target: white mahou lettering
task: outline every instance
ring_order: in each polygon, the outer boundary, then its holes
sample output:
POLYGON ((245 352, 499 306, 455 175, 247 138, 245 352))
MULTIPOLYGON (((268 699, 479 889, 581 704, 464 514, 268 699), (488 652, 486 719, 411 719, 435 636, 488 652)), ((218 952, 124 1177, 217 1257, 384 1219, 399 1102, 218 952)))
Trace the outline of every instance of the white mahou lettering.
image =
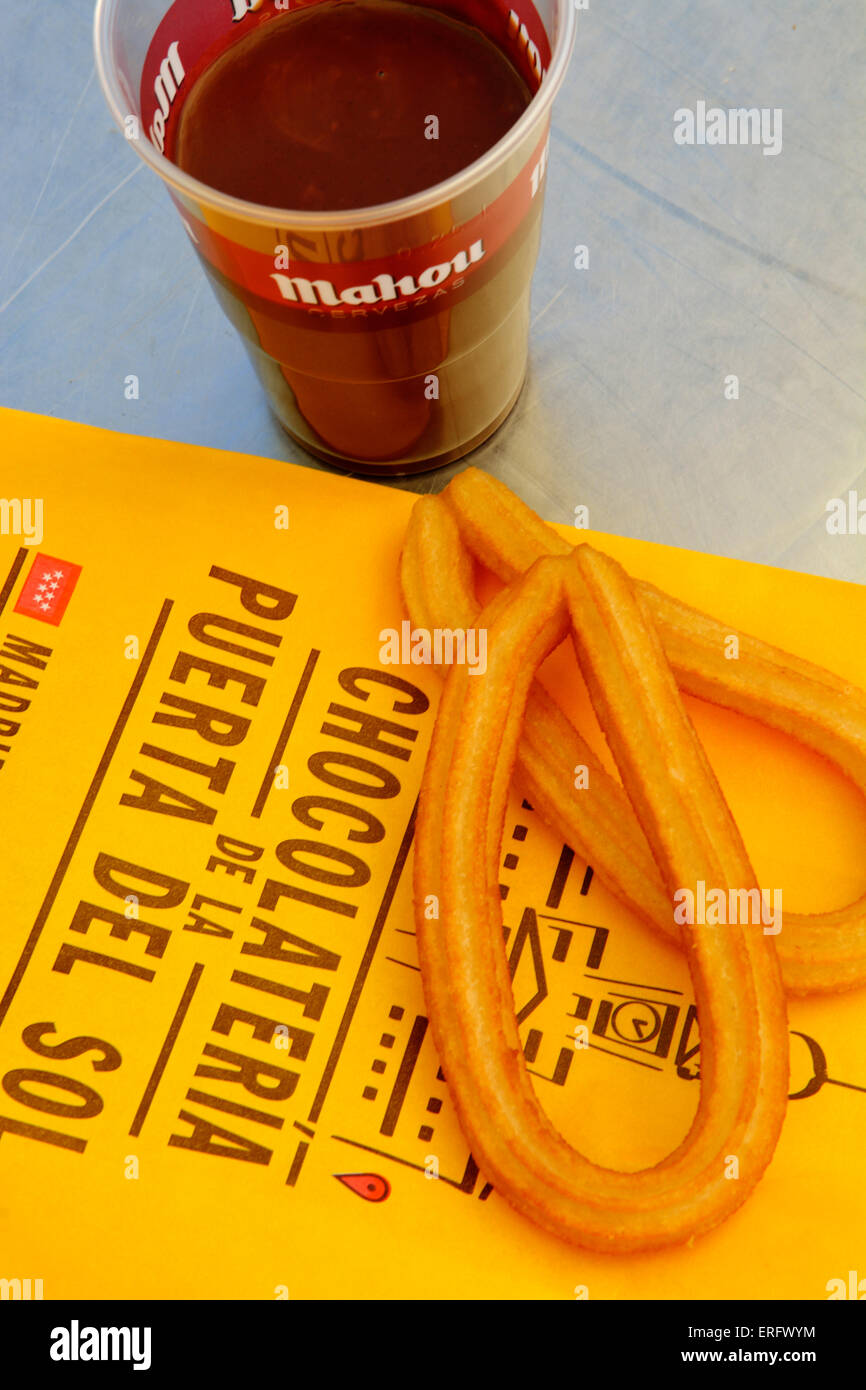
POLYGON ((348 287, 339 294, 332 282, 324 279, 309 280, 303 277, 274 272, 270 274, 284 300, 312 305, 324 305, 330 307, 374 305, 412 297, 424 290, 438 287, 453 276, 463 275, 470 265, 479 262, 485 254, 483 239, 477 239, 467 251, 460 251, 448 262, 437 263, 424 269, 416 280, 407 274, 396 281, 389 273, 379 273, 370 283, 348 287))
POLYGON ((311 281, 303 277, 286 275, 276 272, 270 276, 277 284, 283 297, 288 300, 314 305, 321 303, 333 306, 339 306, 341 301, 336 295, 333 284, 329 281, 319 280, 311 281))
POLYGON ((161 153, 164 151, 166 122, 171 109, 186 74, 179 53, 179 43, 176 41, 171 44, 154 81, 154 94, 157 102, 157 106, 149 132, 151 140, 161 153))

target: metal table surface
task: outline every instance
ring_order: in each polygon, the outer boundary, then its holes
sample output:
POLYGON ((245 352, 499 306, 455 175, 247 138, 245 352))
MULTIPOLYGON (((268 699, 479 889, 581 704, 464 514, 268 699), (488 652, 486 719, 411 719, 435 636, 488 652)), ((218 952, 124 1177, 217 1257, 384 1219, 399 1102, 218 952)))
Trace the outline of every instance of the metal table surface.
MULTIPOLYGON (((529 375, 521 397, 506 425, 470 458, 503 478, 548 518, 568 521, 582 503, 596 529, 848 579, 866 580, 864 536, 829 534, 827 500, 866 495, 864 456, 864 119, 866 11, 859 0, 591 0, 578 14, 578 36, 570 70, 555 107, 541 251, 534 281, 529 375), (782 108, 783 145, 772 157, 756 145, 680 145, 674 141, 674 112, 703 100, 708 106, 782 108), (575 269, 574 247, 589 247, 589 267, 575 269), (726 398, 725 381, 736 375, 739 399, 726 398)), ((4 6, 0 92, 0 404, 111 428, 317 465, 275 425, 240 342, 218 308, 160 182, 135 156, 112 124, 92 67, 92 0, 39 0, 38 4, 4 6), (141 380, 139 400, 125 400, 124 379, 132 372, 141 380)), ((424 491, 442 487, 457 466, 391 484, 424 491)))

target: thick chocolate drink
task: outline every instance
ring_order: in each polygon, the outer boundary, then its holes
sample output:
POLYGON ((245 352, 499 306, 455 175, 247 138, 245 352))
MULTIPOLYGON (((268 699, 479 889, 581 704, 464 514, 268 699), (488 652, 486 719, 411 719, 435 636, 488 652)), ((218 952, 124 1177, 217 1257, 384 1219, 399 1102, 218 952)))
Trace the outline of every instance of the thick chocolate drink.
POLYGON ((199 79, 183 108, 173 158, 184 170, 216 189, 258 204, 289 209, 332 210, 366 207, 404 197, 435 185, 476 160, 516 122, 532 94, 506 56, 481 31, 436 11, 397 0, 326 0, 315 6, 276 16, 233 45, 199 79))
POLYGON ((530 282, 540 231, 544 136, 542 130, 459 195, 399 216, 354 221, 350 209, 370 209, 429 189, 480 159, 521 117, 537 83, 507 10, 482 6, 479 0, 444 0, 450 11, 477 15, 502 44, 452 14, 398 0, 324 0, 283 14, 264 7, 248 14, 253 27, 191 77, 167 151, 175 163, 209 187, 264 207, 286 209, 283 227, 259 227, 246 243, 261 258, 252 277, 230 249, 221 261, 206 238, 222 224, 199 228, 193 239, 224 309, 241 333, 282 425, 311 452, 343 468, 375 475, 421 471, 460 457, 494 431, 517 399, 525 368, 530 282), (306 222, 293 224, 292 211, 306 214, 306 222))

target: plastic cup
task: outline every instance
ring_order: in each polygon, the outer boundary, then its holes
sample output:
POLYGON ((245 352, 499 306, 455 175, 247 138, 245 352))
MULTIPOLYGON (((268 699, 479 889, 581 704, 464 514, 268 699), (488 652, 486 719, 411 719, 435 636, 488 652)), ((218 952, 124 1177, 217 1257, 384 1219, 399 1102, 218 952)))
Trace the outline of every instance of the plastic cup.
POLYGON ((574 41, 574 0, 512 0, 517 10, 491 0, 446 0, 435 7, 484 29, 538 89, 518 120, 482 157, 445 181, 410 197, 372 207, 326 212, 270 208, 224 195, 186 174, 162 153, 185 98, 199 73, 234 39, 288 7, 284 0, 174 0, 98 0, 95 15, 96 66, 113 117, 141 157, 164 180, 222 308, 241 335, 279 422, 307 451, 344 471, 383 476, 421 472, 458 459, 484 441, 506 418, 519 396, 527 365, 530 283, 539 245, 552 102, 565 74, 574 41))

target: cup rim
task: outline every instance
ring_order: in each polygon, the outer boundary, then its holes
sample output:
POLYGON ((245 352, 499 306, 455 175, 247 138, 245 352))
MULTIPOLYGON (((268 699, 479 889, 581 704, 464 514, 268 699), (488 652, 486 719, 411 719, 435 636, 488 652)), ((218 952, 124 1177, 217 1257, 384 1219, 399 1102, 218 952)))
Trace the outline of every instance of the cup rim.
MULTIPOLYGON (((411 218, 464 193, 513 153, 530 130, 545 118, 564 78, 573 49, 576 26, 573 0, 555 0, 556 16, 561 26, 545 77, 521 115, 498 142, 471 164, 437 184, 406 197, 368 207, 319 212, 266 206, 225 194, 190 176, 159 152, 144 134, 131 142, 140 158, 180 195, 244 222, 272 226, 326 230, 374 225, 411 218)), ((122 131, 129 114, 110 52, 111 29, 121 0, 96 0, 93 33, 96 68, 100 84, 116 125, 122 131)))

